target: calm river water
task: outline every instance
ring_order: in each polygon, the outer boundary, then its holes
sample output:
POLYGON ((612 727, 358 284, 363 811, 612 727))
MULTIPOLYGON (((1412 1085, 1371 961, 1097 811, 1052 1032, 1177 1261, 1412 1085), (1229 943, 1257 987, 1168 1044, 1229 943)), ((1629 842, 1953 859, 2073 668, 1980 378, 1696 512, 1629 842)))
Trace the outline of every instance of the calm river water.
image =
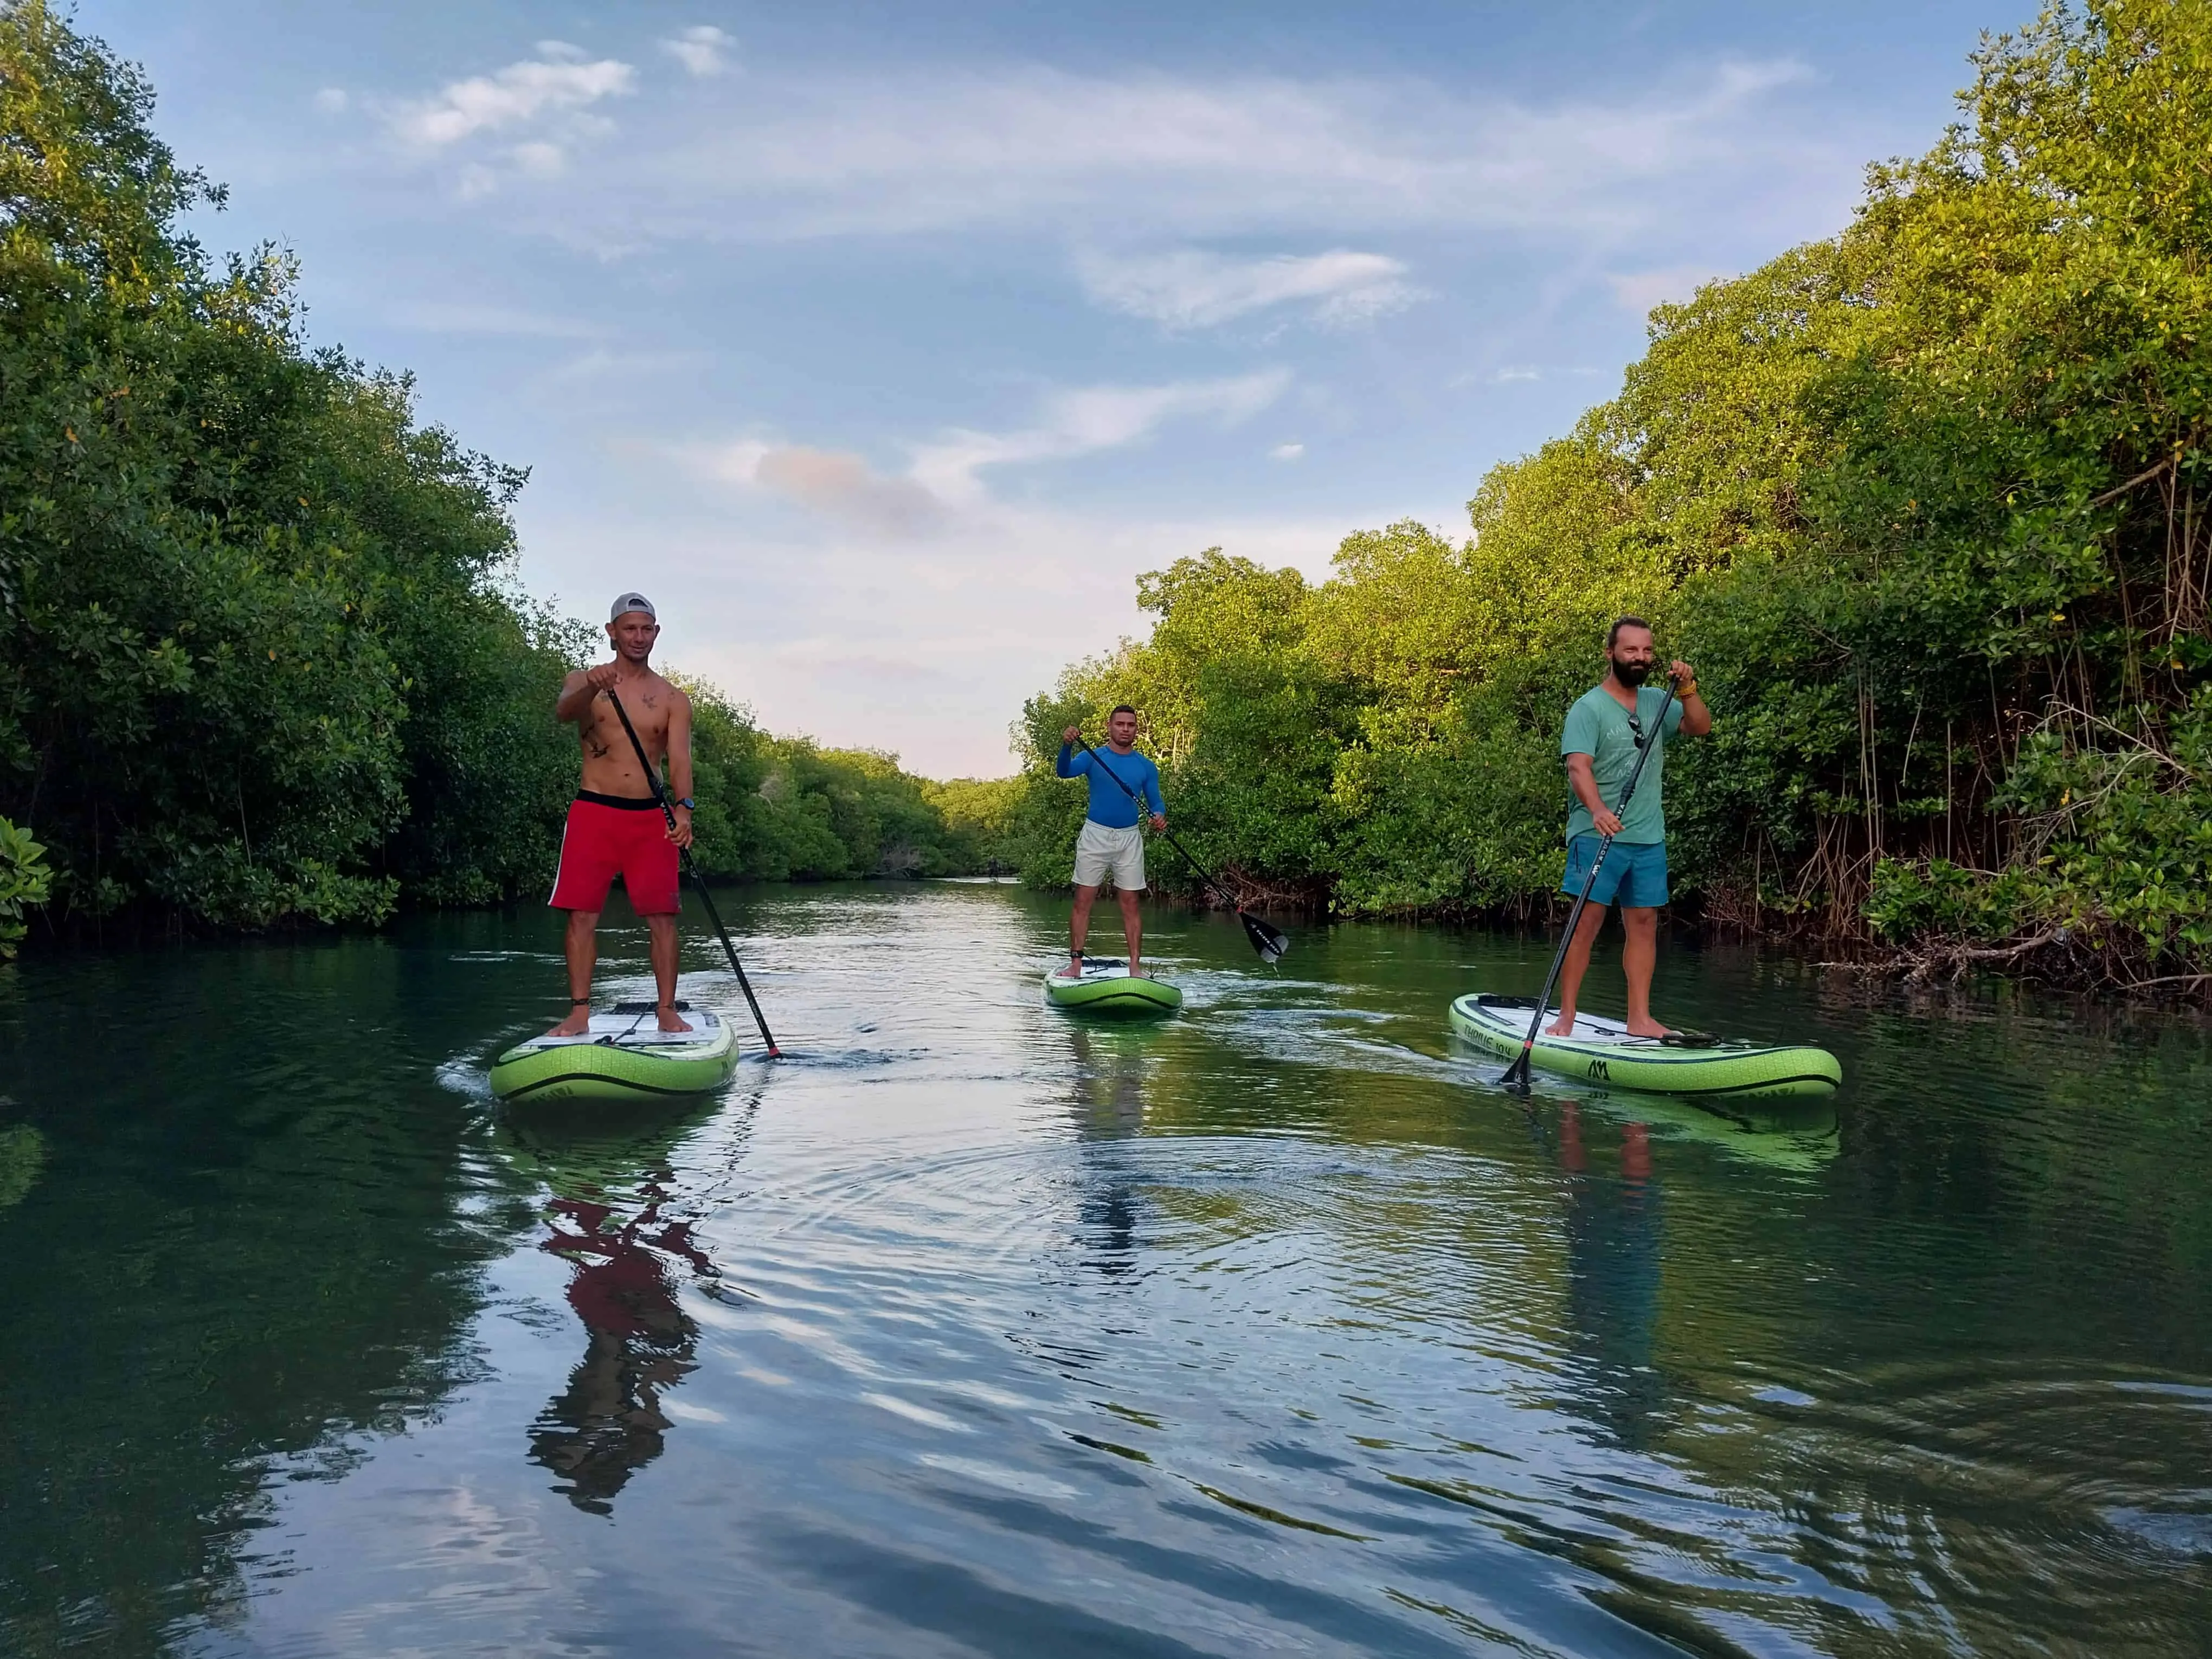
MULTIPOLYGON (((1158 958, 1189 993, 1183 1017, 1149 1026, 1086 1026, 1042 1002, 1063 909, 1001 885, 771 890, 725 901, 788 1059, 748 1061, 725 1096, 682 1109, 506 1115, 487 1097, 487 1057, 561 1012, 556 923, 543 913, 413 920, 385 937, 75 954, 0 972, 0 1647, 7 1655, 686 1655, 2203 1654, 2212 1629, 2212 1047, 2203 1024, 1985 989, 1917 1001, 1770 955, 1668 947, 1662 1012, 1750 1036, 1814 1033, 1847 1068, 1837 1108, 1750 1131, 1699 1110, 1544 1085, 1523 1104, 1446 1035, 1445 1003, 1467 988, 1534 989, 1542 941, 1435 929, 1308 927, 1273 973, 1218 919, 1156 913, 1158 958)), ((686 993, 744 1019, 733 983, 693 938, 686 993)), ((641 930, 612 935, 605 990, 645 987, 641 930)))

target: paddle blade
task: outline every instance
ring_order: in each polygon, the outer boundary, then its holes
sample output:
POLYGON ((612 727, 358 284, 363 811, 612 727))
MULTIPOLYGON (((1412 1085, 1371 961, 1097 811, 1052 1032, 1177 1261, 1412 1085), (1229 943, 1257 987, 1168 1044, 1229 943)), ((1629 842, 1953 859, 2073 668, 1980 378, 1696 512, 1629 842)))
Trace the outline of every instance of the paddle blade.
POLYGON ((1264 963, 1273 965, 1279 962, 1290 948, 1291 941, 1287 935, 1256 917, 1239 910, 1239 918, 1255 951, 1264 963))

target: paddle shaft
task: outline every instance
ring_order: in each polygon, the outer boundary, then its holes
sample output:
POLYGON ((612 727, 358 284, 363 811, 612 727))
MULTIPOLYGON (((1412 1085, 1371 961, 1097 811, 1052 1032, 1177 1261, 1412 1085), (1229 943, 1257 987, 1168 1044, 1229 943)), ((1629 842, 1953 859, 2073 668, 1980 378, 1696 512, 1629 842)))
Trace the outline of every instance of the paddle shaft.
MULTIPOLYGON (((707 886, 687 847, 678 846, 679 856, 685 872, 690 876, 724 949, 764 1042, 769 1058, 780 1057, 780 1052, 707 886)), ((611 686, 606 692, 645 773, 653 794, 672 832, 677 828, 672 809, 659 775, 652 764, 618 696, 611 686)))
MULTIPOLYGON (((1510 1085, 1517 1080, 1524 1089, 1529 1085, 1533 1050, 1566 955, 1614 836, 1602 836, 1589 872, 1572 907, 1559 947, 1555 951, 1520 1053, 1500 1080, 1510 1085)), ((1627 808, 1637 787, 1646 761, 1664 738, 1664 722, 1675 698, 1675 679, 1671 673, 1652 733, 1640 750, 1613 811, 1617 818, 1627 808)))
MULTIPOLYGON (((1163 828, 1158 831, 1211 888, 1241 916, 1244 908, 1220 882, 1216 878, 1175 838, 1172 832, 1163 828)), ((1084 748, 1112 781, 1138 805, 1141 818, 1147 805, 1085 739, 1084 748)))

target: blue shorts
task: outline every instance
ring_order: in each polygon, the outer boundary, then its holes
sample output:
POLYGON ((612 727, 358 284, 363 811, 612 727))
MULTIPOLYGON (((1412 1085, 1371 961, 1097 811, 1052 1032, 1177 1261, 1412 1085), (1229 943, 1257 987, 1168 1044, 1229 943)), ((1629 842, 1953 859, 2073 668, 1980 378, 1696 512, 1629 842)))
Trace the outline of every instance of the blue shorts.
MULTIPOLYGON (((1668 870, 1664 842, 1632 844, 1615 842, 1607 852, 1591 893, 1591 902, 1601 907, 1618 903, 1626 908, 1658 908, 1668 901, 1668 870)), ((1587 832, 1570 839, 1567 862, 1560 891, 1570 896, 1578 896, 1595 857, 1601 838, 1587 832)))

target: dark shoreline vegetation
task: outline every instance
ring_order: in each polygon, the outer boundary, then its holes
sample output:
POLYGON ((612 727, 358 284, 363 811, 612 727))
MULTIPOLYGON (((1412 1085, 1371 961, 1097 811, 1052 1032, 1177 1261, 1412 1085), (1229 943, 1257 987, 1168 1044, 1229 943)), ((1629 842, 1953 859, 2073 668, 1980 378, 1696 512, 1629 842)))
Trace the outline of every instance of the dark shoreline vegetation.
MULTIPOLYGON (((774 737, 699 685, 700 863, 720 880, 941 874, 1017 866, 1032 883, 1064 884, 1081 794, 1049 777, 1059 727, 1126 699, 1144 708, 1182 835, 1261 897, 1350 915, 1531 916, 1547 911, 1563 860, 1558 720, 1595 675, 1604 621, 1640 611, 1698 670, 1721 727, 1668 768, 1672 854, 1684 915, 1936 975, 1986 965, 2085 983, 2203 989, 2212 968, 2212 534, 2206 434, 2212 420, 2212 16, 2146 0, 2096 0, 1984 46, 1960 123, 1925 157, 1876 166, 1852 227, 1652 314, 1650 349, 1574 432, 1483 478, 1463 542, 1408 522, 1347 538, 1325 584, 1209 551, 1142 579, 1151 636, 1071 670, 1024 710, 1018 779, 932 784, 888 758, 774 737)), ((573 738, 546 714, 560 674, 597 641, 516 588, 511 503, 526 477, 416 422, 409 380, 306 343, 291 262, 272 248, 217 264, 179 228, 181 214, 222 195, 153 137, 148 85, 38 0, 0 3, 0 953, 33 915, 58 932, 121 920, 210 927, 382 921, 398 904, 485 904, 542 892, 574 774, 573 738)))
POLYGON ((1030 880, 1065 881, 1077 804, 1049 776, 1059 729, 1127 700, 1146 710, 1182 836, 1258 893, 1359 915, 1523 915, 1549 908, 1564 862, 1558 730, 1566 704, 1597 678, 1603 624, 1622 611, 1653 617, 1664 650, 1694 664, 1719 728, 1677 751, 1666 780, 1678 906, 1708 924, 1804 939, 1929 978, 1991 965, 2078 984, 2202 990, 2212 979, 2212 11, 2144 0, 2096 0, 1984 44, 1960 121, 1925 157, 1875 166, 1851 227, 1651 314, 1648 353, 1571 434, 1488 473, 1459 543, 1411 522, 1347 538, 1325 584, 1209 551, 1142 580, 1150 638, 1072 669, 1026 709, 1028 770, 1012 837, 1030 880))

